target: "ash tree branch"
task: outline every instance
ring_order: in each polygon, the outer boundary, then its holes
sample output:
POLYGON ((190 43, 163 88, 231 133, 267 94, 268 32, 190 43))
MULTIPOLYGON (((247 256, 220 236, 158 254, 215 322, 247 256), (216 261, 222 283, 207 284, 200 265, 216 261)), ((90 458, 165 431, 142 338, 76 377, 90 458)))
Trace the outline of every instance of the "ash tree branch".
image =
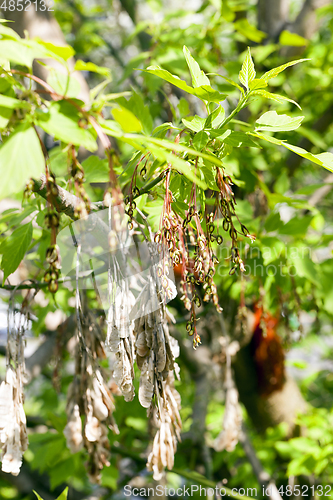
MULTIPOLYGON (((79 198, 57 185, 58 194, 55 196, 51 194, 50 199, 58 212, 68 215, 71 219, 75 219, 74 215, 75 209, 81 201, 79 198)), ((32 179, 33 183, 32 191, 38 194, 46 200, 47 200, 47 186, 46 179, 45 175, 42 175, 39 180, 32 179)))

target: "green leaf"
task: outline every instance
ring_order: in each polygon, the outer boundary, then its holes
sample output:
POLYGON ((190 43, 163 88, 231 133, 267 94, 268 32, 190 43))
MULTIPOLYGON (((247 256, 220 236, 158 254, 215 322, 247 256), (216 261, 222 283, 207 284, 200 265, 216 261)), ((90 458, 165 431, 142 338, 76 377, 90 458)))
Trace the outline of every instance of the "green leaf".
POLYGON ((256 126, 256 130, 261 131, 269 131, 273 132, 284 131, 289 131, 297 129, 301 123, 304 118, 303 116, 295 117, 291 117, 285 114, 279 115, 274 111, 270 111, 263 114, 256 122, 260 126, 256 126))
MULTIPOLYGON (((73 477, 75 470, 74 460, 73 457, 69 457, 69 458, 61 460, 51 467, 49 474, 50 478, 51 489, 53 489, 57 486, 67 481, 71 477, 73 477)), ((65 496, 61 498, 66 498, 65 496)))
POLYGON ((0 60, 5 61, 7 60, 14 63, 30 68, 32 67, 33 60, 36 58, 45 58, 50 56, 50 55, 46 48, 31 40, 24 40, 21 39, 17 40, 0 40, 0 60))
POLYGON ((294 459, 288 464, 287 472, 288 476, 295 476, 304 475, 308 476, 312 474, 317 463, 317 458, 310 453, 306 453, 301 456, 294 459))
POLYGON ((300 109, 301 109, 300 105, 295 101, 284 96, 282 96, 278 94, 274 94, 269 92, 265 90, 256 90, 251 93, 252 96, 257 95, 259 95, 265 98, 267 98, 275 101, 281 103, 284 101, 287 101, 292 103, 298 107, 300 109))
POLYGON ((192 56, 188 48, 184 45, 183 50, 186 60, 188 66, 192 77, 192 83, 193 87, 199 87, 203 85, 207 85, 210 86, 210 82, 208 78, 202 70, 201 70, 199 65, 192 56))
POLYGON ((249 84, 249 89, 252 90, 263 88, 267 87, 267 82, 263 81, 265 80, 257 79, 253 79, 249 84))
POLYGON ((59 68, 58 70, 51 68, 49 74, 47 78, 47 82, 59 95, 68 97, 75 98, 79 95, 81 88, 80 84, 77 79, 73 76, 64 74, 59 72, 59 68))
POLYGON ((301 217, 294 217, 284 224, 279 228, 279 232, 280 234, 289 235, 294 235, 305 236, 305 235, 312 220, 312 216, 301 217))
POLYGON ((65 488, 65 489, 59 496, 56 500, 67 500, 68 494, 68 487, 65 488))
POLYGON ((85 182, 89 183, 96 182, 109 182, 109 167, 107 159, 102 159, 94 155, 92 155, 82 162, 82 166, 84 171, 85 182))
POLYGON ((32 239, 32 234, 33 230, 31 221, 30 223, 20 226, 15 231, 3 241, 0 247, 0 251, 2 255, 1 267, 4 273, 3 281, 4 283, 7 277, 15 271, 21 262, 25 254, 28 249, 32 239))
POLYGON ((254 64, 251 55, 250 49, 248 46, 248 51, 239 74, 239 79, 246 89, 249 90, 249 84, 253 79, 254 81, 256 73, 255 71, 254 64))
POLYGON ((233 147, 253 147, 260 148, 259 144, 252 140, 250 136, 245 133, 241 132, 233 132, 233 131, 222 141, 225 143, 233 147))
POLYGON ((71 46, 67 45, 61 46, 56 45, 50 42, 46 42, 41 39, 37 38, 34 40, 37 40, 39 44, 43 46, 52 54, 56 56, 57 56, 65 61, 66 61, 75 55, 75 51, 74 50, 71 46))
POLYGON ((224 120, 225 114, 224 108, 220 106, 219 106, 211 113, 210 113, 205 122, 205 128, 215 128, 219 126, 222 122, 224 120))
POLYGON ((77 60, 75 64, 74 69, 76 71, 86 71, 100 74, 111 79, 111 74, 110 70, 106 67, 99 66, 91 62, 86 62, 81 60, 77 60))
POLYGON ((235 87, 243 93, 245 93, 244 92, 241 86, 229 78, 226 77, 220 74, 216 73, 208 73, 208 75, 212 75, 221 77, 222 78, 226 81, 231 85, 235 87))
POLYGON ((250 24, 247 18, 243 18, 238 20, 234 23, 234 27, 236 31, 237 31, 248 39, 254 42, 259 43, 267 36, 264 32, 257 29, 254 25, 250 24))
POLYGON ((205 126, 206 120, 197 115, 193 117, 189 117, 188 119, 183 118, 182 121, 185 126, 186 127, 195 132, 200 132, 205 126))
POLYGON ((0 166, 1 172, 0 195, 0 199, 9 195, 20 191, 23 187, 26 180, 30 177, 38 177, 45 170, 45 162, 40 143, 35 131, 31 125, 27 124, 20 124, 0 148, 0 166))
POLYGON ((193 139, 193 146, 199 150, 200 151, 206 146, 209 139, 209 137, 207 133, 204 131, 202 130, 196 134, 193 139))
MULTIPOLYGON (((10 81, 3 77, 0 80, 0 91, 1 97, 7 97, 16 99, 15 92, 10 81)), ((7 101, 5 106, 0 106, 0 130, 4 129, 8 124, 10 117, 12 116, 13 110, 16 106, 13 108, 7 107, 10 101, 7 101)), ((1 28, 1 23, 0 26, 1 28)))
POLYGON ((333 172, 333 154, 328 152, 318 154, 314 155, 308 152, 302 148, 283 142, 282 145, 291 151, 317 164, 322 166, 328 170, 333 172))
MULTIPOLYGON (((107 466, 109 467, 104 467, 101 473, 101 485, 112 489, 115 490, 117 489, 117 481, 119 477, 119 469, 112 465, 107 466)), ((145 423, 146 425, 146 422, 140 419, 140 421, 145 423)), ((128 418, 132 418, 130 417, 129 416, 126 420, 126 424, 128 419, 128 418)), ((144 432, 144 430, 139 429, 142 431, 140 432, 144 432)))
POLYGON ((279 40, 279 44, 285 46, 295 46, 304 47, 308 45, 310 41, 301 36, 296 33, 293 33, 287 30, 283 30, 280 35, 279 40))
POLYGON ((114 118, 121 126, 124 132, 142 132, 142 125, 140 121, 131 111, 121 106, 112 110, 112 114, 114 118))
POLYGON ((264 32, 259 30, 252 24, 250 24, 246 17, 241 18, 243 19, 239 19, 234 23, 234 27, 236 31, 247 38, 249 40, 256 43, 261 43, 263 39, 267 36, 264 32))
POLYGON ((20 36, 12 29, 6 26, 3 26, 1 23, 0 26, 0 35, 1 35, 3 39, 9 38, 10 39, 16 40, 20 40, 20 36))
POLYGON ((297 146, 291 145, 285 142, 274 137, 267 136, 259 132, 255 132, 253 133, 249 132, 250 135, 254 136, 277 145, 281 145, 298 155, 326 168, 328 170, 333 172, 333 154, 328 152, 318 154, 314 155, 301 148, 297 146))
POLYGON ((151 145, 149 149, 153 153, 155 157, 169 164, 184 175, 191 181, 195 183, 203 189, 207 189, 206 183, 199 178, 194 172, 194 167, 190 163, 183 160, 177 156, 164 150, 164 151, 151 145))
POLYGON ((276 76, 287 68, 297 64, 311 59, 300 59, 298 60, 290 61, 290 62, 280 66, 272 69, 262 75, 260 78, 267 82, 271 79, 276 77, 276 76))
POLYGON ((208 102, 218 102, 222 101, 226 98, 226 94, 222 94, 214 89, 208 85, 202 85, 198 87, 193 88, 186 84, 186 82, 182 80, 178 77, 161 68, 158 66, 150 66, 144 71, 148 73, 153 74, 159 77, 181 89, 188 93, 208 102))
POLYGON ((41 496, 40 498, 40 496, 34 489, 33 492, 36 496, 38 500, 43 500, 41 496))
POLYGON ((79 123, 83 117, 74 105, 64 99, 51 103, 47 113, 39 112, 38 115, 38 125, 49 134, 66 143, 70 142, 71 144, 84 147, 90 151, 95 151, 97 147, 95 136, 91 129, 91 127, 87 129, 80 127, 79 123))
MULTIPOLYGON (((103 81, 90 90, 89 94, 90 100, 95 100, 100 93, 106 88, 111 81, 111 78, 107 78, 107 79, 103 81)), ((104 97, 103 95, 99 97, 104 97)))
POLYGON ((15 98, 0 94, 0 106, 3 107, 13 109, 18 109, 16 108, 25 109, 30 109, 31 105, 29 102, 21 100, 15 98))
POLYGON ((146 134, 150 134, 153 126, 153 122, 152 118, 150 114, 149 107, 145 103, 143 99, 139 93, 133 92, 128 102, 125 98, 119 98, 117 102, 121 106, 127 109, 137 117, 137 119, 141 122, 143 129, 146 134))
POLYGON ((152 131, 152 136, 158 138, 164 138, 168 130, 172 129, 179 130, 170 122, 166 122, 154 128, 153 133, 152 131))
POLYGON ((178 144, 167 140, 158 139, 150 137, 138 136, 133 134, 129 134, 125 137, 136 139, 143 139, 146 145, 150 147, 150 144, 154 144, 167 149, 174 151, 186 153, 189 155, 197 156, 201 157, 210 161, 215 165, 223 167, 223 163, 216 157, 206 153, 199 152, 187 146, 182 144, 178 144))

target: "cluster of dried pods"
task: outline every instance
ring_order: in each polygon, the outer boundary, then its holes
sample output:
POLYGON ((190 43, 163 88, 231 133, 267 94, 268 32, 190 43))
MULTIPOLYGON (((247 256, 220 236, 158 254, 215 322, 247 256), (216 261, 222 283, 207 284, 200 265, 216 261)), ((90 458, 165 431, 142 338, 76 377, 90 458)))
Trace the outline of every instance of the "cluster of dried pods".
MULTIPOLYGON (((214 241, 220 246, 223 242, 223 237, 217 232, 221 223, 223 230, 229 233, 231 240, 231 266, 229 274, 234 274, 238 267, 243 272, 245 267, 240 255, 237 243, 239 233, 240 234, 254 240, 247 229, 239 220, 235 210, 236 202, 230 177, 225 175, 222 169, 216 167, 216 183, 219 189, 216 193, 215 206, 212 212, 204 214, 197 201, 196 186, 193 184, 189 200, 183 200, 189 204, 184 218, 174 210, 172 204, 175 198, 170 188, 171 168, 169 164, 165 177, 165 196, 161 214, 159 230, 154 237, 160 253, 164 254, 166 249, 171 258, 172 266, 181 274, 180 287, 185 308, 190 311, 190 318, 186 326, 189 335, 193 336, 193 345, 195 349, 201 342, 196 326, 196 307, 200 307, 202 301, 207 302, 212 300, 218 312, 222 311, 218 298, 216 285, 214 281, 215 269, 219 261, 214 251, 214 241), (237 230, 233 221, 233 216, 238 220, 241 230, 237 230), (204 291, 201 295, 197 290, 195 285, 200 285, 204 291)), ((136 175, 139 165, 144 164, 141 170, 146 170, 147 157, 142 157, 136 166, 130 187, 131 191, 127 198, 129 206, 127 212, 132 220, 136 206, 134 200, 139 192, 135 185, 136 175)), ((172 297, 172 292, 167 277, 170 271, 170 265, 167 259, 163 259, 164 264, 157 270, 167 297, 172 297)))
MULTIPOLYGON (((169 165, 165 177, 165 195, 159 230, 149 248, 153 262, 160 262, 153 266, 141 294, 136 299, 129 289, 128 280, 116 281, 113 285, 109 283, 110 304, 107 316, 107 333, 105 346, 101 332, 89 314, 82 314, 81 301, 77 300, 78 336, 74 381, 69 388, 67 410, 68 422, 64 431, 68 445, 73 453, 85 447, 89 457, 87 465, 90 478, 98 482, 103 465, 109 465, 110 451, 108 428, 117 433, 118 429, 113 417, 115 407, 112 392, 120 392, 126 401, 134 399, 134 362, 140 371, 139 402, 147 410, 155 435, 147 466, 157 480, 161 478, 165 467, 172 468, 181 429, 180 408, 180 397, 174 385, 174 373, 178 377, 179 368, 175 360, 179 354, 178 343, 169 333, 166 317, 165 301, 173 297, 174 285, 168 277, 171 265, 181 270, 180 286, 185 307, 192 313, 185 329, 193 336, 193 347, 201 343, 196 327, 196 307, 201 306, 201 299, 195 285, 201 285, 203 289, 203 301, 212 300, 218 312, 222 310, 218 302, 217 288, 214 282, 215 267, 218 261, 213 249, 213 242, 221 244, 224 238, 217 232, 220 221, 224 230, 229 232, 232 242, 230 275, 239 266, 242 271, 244 267, 237 246, 238 233, 251 238, 245 226, 240 223, 241 233, 234 226, 232 217, 236 216, 235 203, 231 180, 217 167, 216 178, 218 189, 214 211, 204 214, 198 207, 195 184, 193 186, 184 219, 172 207, 173 195, 170 189, 171 169, 169 165), (112 391, 98 362, 105 357, 105 347, 111 351, 113 378, 118 388, 112 391)), ((134 199, 141 193, 132 181, 130 194, 125 202, 128 206, 125 212, 122 202, 123 195, 113 182, 104 195, 104 204, 110 208, 109 248, 112 253, 119 244, 121 220, 127 214, 129 231, 137 226, 134 216, 136 205, 134 199), (119 204, 120 210, 111 213, 111 204, 115 201, 119 204)), ((56 243, 56 236, 59 225, 59 214, 53 209, 52 198, 58 195, 54 176, 47 171, 47 189, 48 209, 45 223, 51 230, 51 244, 47 251, 47 260, 49 266, 44 278, 49 284, 49 291, 56 292, 60 265, 59 249, 56 243)), ((86 217, 90 211, 90 201, 84 189, 84 172, 76 157, 75 148, 70 148, 68 154, 70 175, 74 184, 75 193, 80 200, 75 209, 75 218, 86 217)), ((232 401, 233 388, 228 387, 227 402, 229 406, 238 408, 237 402, 232 401)), ((26 444, 22 430, 22 453, 26 444)), ((216 446, 220 447, 225 438, 221 436, 216 446)), ((146 163, 141 169, 142 176, 146 173, 146 163)), ((117 265, 114 261, 112 265, 115 271, 117 265)), ((109 268, 114 258, 110 257, 109 268)))
MULTIPOLYGON (((178 374, 178 365, 174 362, 179 353, 177 341, 170 335, 166 319, 165 298, 164 290, 155 265, 151 267, 150 274, 144 287, 136 300, 124 280, 122 286, 118 286, 108 314, 107 345, 114 356, 113 365, 113 376, 126 401, 132 400, 134 396, 134 360, 140 372, 139 399, 142 406, 147 409, 147 414, 151 419, 156 432, 152 450, 148 458, 147 468, 153 471, 155 479, 160 479, 165 467, 172 468, 177 442, 180 438, 181 421, 179 413, 180 407, 180 397, 174 386, 174 371, 178 374)), ((156 246, 152 244, 149 248, 153 253, 156 246)))
POLYGON ((85 447, 88 453, 87 471, 92 482, 99 482, 100 474, 104 466, 110 465, 110 446, 108 436, 108 428, 118 434, 118 429, 113 416, 115 408, 112 387, 106 383, 103 371, 100 366, 99 361, 106 358, 102 333, 95 322, 87 311, 81 319, 81 342, 77 342, 75 358, 75 373, 73 381, 69 388, 67 398, 67 424, 64 431, 69 449, 74 453, 85 447))
POLYGON ((15 475, 19 474, 22 461, 22 456, 28 445, 28 441, 26 423, 26 418, 23 406, 24 399, 23 386, 27 379, 25 371, 24 354, 24 332, 26 328, 26 316, 23 314, 14 315, 9 307, 8 322, 7 351, 7 360, 6 379, 0 384, 0 444, 2 467, 2 471, 15 475))

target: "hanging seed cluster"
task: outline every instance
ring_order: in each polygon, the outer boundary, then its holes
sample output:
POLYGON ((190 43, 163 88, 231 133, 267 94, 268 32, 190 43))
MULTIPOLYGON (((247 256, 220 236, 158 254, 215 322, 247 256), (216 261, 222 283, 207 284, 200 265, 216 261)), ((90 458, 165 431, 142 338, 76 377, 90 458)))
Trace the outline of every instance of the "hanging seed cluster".
POLYGON ((78 342, 75 358, 75 374, 74 379, 68 391, 66 412, 67 416, 67 424, 64 431, 69 449, 74 453, 83 448, 87 450, 89 458, 86 465, 91 482, 99 482, 101 470, 106 466, 110 466, 110 446, 108 436, 108 428, 117 433, 119 432, 113 416, 115 408, 113 396, 105 380, 103 372, 99 365, 99 360, 106 358, 101 331, 97 328, 94 322, 90 320, 89 316, 82 324, 82 333, 85 349, 84 351, 78 342))
MULTIPOLYGON (((180 285, 181 291, 181 297, 187 310, 190 311, 190 318, 186 326, 189 335, 193 336, 193 346, 196 347, 201 342, 196 326, 197 319, 196 310, 204 302, 212 301, 218 312, 223 311, 219 304, 216 285, 214 281, 215 269, 219 261, 213 250, 213 243, 223 244, 223 237, 218 231, 218 226, 222 225, 223 230, 229 233, 231 240, 231 247, 230 256, 231 266, 229 274, 234 274, 238 267, 243 272, 245 267, 240 255, 238 244, 238 234, 254 239, 246 228, 239 220, 235 210, 236 203, 230 177, 225 176, 222 169, 216 168, 216 182, 219 189, 216 195, 215 206, 212 212, 204 214, 198 206, 196 195, 196 187, 193 185, 189 201, 189 206, 184 218, 173 210, 172 205, 174 198, 170 188, 171 169, 170 164, 165 179, 165 198, 163 204, 159 230, 156 234, 155 238, 163 263, 158 269, 158 274, 167 297, 172 298, 172 290, 168 277, 170 270, 170 264, 165 255, 166 249, 171 258, 171 264, 181 275, 180 285), (242 231, 237 230, 234 224, 233 217, 237 218, 242 231), (201 287, 202 293, 197 287, 201 287)), ((134 199, 141 193, 135 186, 137 172, 145 157, 141 157, 135 169, 130 187, 131 193, 125 200, 129 206, 126 212, 131 220, 131 227, 133 227, 132 220, 136 206, 134 199)), ((142 168, 146 170, 146 162, 142 168)))
POLYGON ((245 225, 240 222, 235 209, 236 202, 234 194, 232 190, 232 182, 230 177, 223 175, 222 169, 217 169, 216 180, 219 191, 216 198, 216 205, 219 209, 222 216, 222 224, 224 231, 228 232, 232 242, 231 251, 231 268, 229 272, 230 275, 234 274, 239 266, 241 272, 245 272, 245 267, 243 261, 240 257, 240 254, 238 246, 238 234, 249 238, 253 242, 255 238, 249 232, 245 225), (238 231, 235 227, 232 217, 235 217, 238 221, 242 231, 238 231))
POLYGON ((90 213, 91 208, 90 204, 90 200, 88 196, 84 187, 84 171, 82 165, 78 162, 76 151, 73 145, 69 150, 68 158, 70 178, 74 186, 74 190, 75 194, 80 200, 75 206, 74 215, 75 219, 84 218, 90 213))
POLYGON ((154 407, 152 420, 157 431, 155 435, 151 451, 148 457, 147 466, 148 470, 153 471, 153 478, 157 481, 162 479, 163 473, 166 467, 172 471, 174 464, 174 458, 177 448, 177 441, 180 441, 180 434, 182 426, 179 410, 180 411, 181 405, 180 396, 174 386, 174 377, 173 372, 169 372, 167 379, 162 382, 162 389, 156 392, 158 404, 154 407))
POLYGON ((47 212, 45 216, 45 226, 51 230, 51 243, 46 252, 46 260, 48 264, 48 268, 44 275, 44 281, 48 284, 48 288, 51 293, 55 293, 58 289, 58 284, 59 272, 61 268, 61 260, 59 248, 56 242, 56 238, 60 223, 60 216, 53 206, 53 199, 58 196, 58 188, 57 188, 55 176, 47 171, 46 179, 47 197, 48 202, 47 205, 47 212))
POLYGON ((157 421, 154 427, 156 434, 152 452, 148 461, 148 467, 153 470, 155 479, 160 476, 166 466, 172 468, 176 444, 180 434, 181 422, 179 415, 180 401, 179 395, 173 386, 173 370, 178 369, 174 359, 179 355, 178 343, 170 336, 165 318, 165 310, 163 298, 163 289, 158 278, 152 273, 140 295, 136 300, 128 288, 118 289, 114 302, 109 311, 108 322, 107 345, 114 354, 113 376, 126 401, 132 400, 134 396, 134 364, 135 360, 140 371, 139 400, 140 404, 147 409, 149 416, 157 421), (132 320, 133 310, 137 319, 132 320), (166 448, 168 459, 165 458, 166 448))
POLYGON ((24 398, 23 389, 23 385, 27 382, 25 372, 24 349, 24 334, 26 326, 26 319, 23 314, 19 314, 19 319, 13 312, 8 319, 7 354, 7 362, 6 377, 0 386, 0 450, 1 452, 0 459, 2 463, 2 471, 16 476, 19 474, 22 463, 22 455, 28 446, 28 442, 25 413, 23 407, 24 398), (14 326, 9 327, 10 323, 14 326))

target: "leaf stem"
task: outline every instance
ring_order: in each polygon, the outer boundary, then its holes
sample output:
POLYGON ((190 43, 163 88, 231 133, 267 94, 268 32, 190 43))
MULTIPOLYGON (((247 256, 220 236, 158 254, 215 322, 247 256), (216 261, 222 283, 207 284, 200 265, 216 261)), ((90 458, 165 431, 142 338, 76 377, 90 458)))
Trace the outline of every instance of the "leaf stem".
POLYGON ((247 95, 242 98, 241 96, 239 102, 236 108, 231 112, 229 116, 225 118, 225 119, 222 123, 219 128, 221 129, 221 128, 225 127, 225 126, 243 107, 248 97, 248 95, 247 95))

